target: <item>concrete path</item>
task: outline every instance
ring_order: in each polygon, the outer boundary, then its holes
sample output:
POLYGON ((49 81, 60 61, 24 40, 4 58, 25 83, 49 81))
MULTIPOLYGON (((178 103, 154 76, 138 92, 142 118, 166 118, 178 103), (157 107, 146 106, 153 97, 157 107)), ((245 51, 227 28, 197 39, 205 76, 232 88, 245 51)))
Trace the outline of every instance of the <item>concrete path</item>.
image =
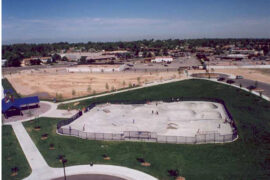
MULTIPOLYGON (((48 180, 59 177, 63 177, 63 168, 52 168, 48 166, 47 162, 46 162, 34 143, 24 127, 21 122, 13 122, 12 125, 13 129, 23 151, 30 166, 32 170, 31 175, 24 179, 29 180, 48 180)), ((90 165, 80 165, 78 166, 71 166, 66 168, 66 172, 67 176, 71 175, 86 174, 102 174, 114 176, 123 178, 129 180, 157 180, 157 179, 145 173, 132 169, 124 167, 119 166, 105 165, 95 165, 91 167, 90 165)))
POLYGON ((37 175, 41 176, 41 177, 49 173, 52 173, 53 171, 48 165, 34 143, 24 127, 21 122, 16 122, 12 124, 12 127, 17 138, 23 151, 30 166, 32 170, 32 174, 29 176, 37 175))

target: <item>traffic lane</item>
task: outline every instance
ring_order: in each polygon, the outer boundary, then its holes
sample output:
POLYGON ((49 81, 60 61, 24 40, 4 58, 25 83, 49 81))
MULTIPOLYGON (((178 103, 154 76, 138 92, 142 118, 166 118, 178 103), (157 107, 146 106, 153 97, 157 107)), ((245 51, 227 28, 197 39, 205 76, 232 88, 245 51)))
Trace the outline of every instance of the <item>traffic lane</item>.
MULTIPOLYGON (((234 79, 235 83, 235 84, 239 85, 242 84, 242 87, 248 88, 247 87, 252 85, 255 86, 256 81, 247 79, 234 79)), ((263 82, 257 81, 257 88, 262 89, 264 90, 263 94, 269 97, 270 97, 270 84, 265 83, 263 82)))

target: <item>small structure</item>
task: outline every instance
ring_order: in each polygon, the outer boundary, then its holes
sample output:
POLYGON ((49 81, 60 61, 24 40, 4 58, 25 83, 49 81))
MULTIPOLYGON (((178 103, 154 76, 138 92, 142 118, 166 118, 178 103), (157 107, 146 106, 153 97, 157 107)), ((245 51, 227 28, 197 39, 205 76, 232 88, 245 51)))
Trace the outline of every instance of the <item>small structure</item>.
POLYGON ((123 71, 129 67, 125 64, 116 64, 112 65, 106 64, 108 65, 93 65, 85 66, 83 65, 75 67, 70 68, 66 68, 67 72, 73 73, 78 72, 85 72, 83 73, 88 72, 118 72, 123 71))
POLYGON ((47 63, 52 62, 52 58, 50 57, 40 57, 40 61, 43 63, 47 63))
POLYGON ((21 111, 27 109, 38 108, 39 106, 39 101, 40 103, 38 96, 29 97, 21 98, 14 99, 12 95, 11 98, 8 98, 6 95, 6 97, 2 99, 2 113, 5 117, 6 118, 17 115, 23 115, 21 111))
POLYGON ((167 62, 165 63, 169 62, 172 62, 173 60, 173 58, 169 56, 161 56, 159 57, 155 57, 155 59, 152 59, 151 62, 158 63, 167 62))
POLYGON ((6 66, 7 60, 8 59, 2 59, 1 63, 2 61, 2 67, 5 66, 6 66))

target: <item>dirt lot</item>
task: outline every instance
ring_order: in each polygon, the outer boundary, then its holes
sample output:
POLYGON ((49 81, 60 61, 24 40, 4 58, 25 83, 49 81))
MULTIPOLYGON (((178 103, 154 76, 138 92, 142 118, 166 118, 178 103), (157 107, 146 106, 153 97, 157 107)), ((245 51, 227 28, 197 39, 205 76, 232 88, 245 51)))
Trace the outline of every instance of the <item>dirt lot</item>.
POLYGON ((109 91, 116 89, 126 88, 134 84, 136 85, 146 83, 163 80, 175 78, 181 78, 177 72, 129 72, 99 73, 67 73, 65 69, 60 69, 32 70, 23 71, 17 74, 5 75, 19 94, 26 96, 29 95, 39 95, 42 99, 56 97, 56 93, 61 96, 65 99, 83 96, 98 93, 109 91))
MULTIPOLYGON (((270 84, 270 79, 269 70, 265 69, 215 69, 214 72, 223 73, 227 74, 240 75, 244 77, 246 79, 268 83, 270 84)), ((192 73, 201 72, 206 72, 203 70, 193 70, 188 72, 192 73)))

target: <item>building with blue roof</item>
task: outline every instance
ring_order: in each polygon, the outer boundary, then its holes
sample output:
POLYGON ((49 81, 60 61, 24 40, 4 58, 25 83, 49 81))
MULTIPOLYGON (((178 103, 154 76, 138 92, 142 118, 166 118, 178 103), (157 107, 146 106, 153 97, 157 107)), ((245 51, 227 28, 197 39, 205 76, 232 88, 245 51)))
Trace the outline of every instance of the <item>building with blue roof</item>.
POLYGON ((39 100, 38 96, 31 96, 33 97, 18 98, 16 99, 12 98, 8 98, 6 97, 2 99, 2 113, 5 117, 6 118, 17 115, 23 115, 22 110, 27 109, 34 108, 38 108, 40 100, 39 100))

